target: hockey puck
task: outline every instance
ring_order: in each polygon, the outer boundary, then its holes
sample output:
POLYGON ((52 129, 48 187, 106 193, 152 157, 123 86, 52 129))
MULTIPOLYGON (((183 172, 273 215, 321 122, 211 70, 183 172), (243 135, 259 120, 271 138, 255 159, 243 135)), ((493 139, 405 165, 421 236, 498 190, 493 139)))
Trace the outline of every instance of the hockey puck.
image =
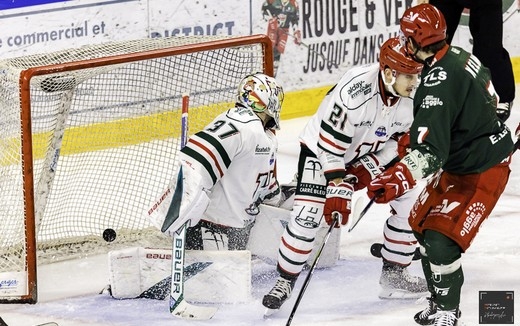
POLYGON ((108 228, 109 229, 105 229, 103 233, 103 238, 105 241, 110 242, 114 241, 116 238, 116 233, 114 229, 108 228))

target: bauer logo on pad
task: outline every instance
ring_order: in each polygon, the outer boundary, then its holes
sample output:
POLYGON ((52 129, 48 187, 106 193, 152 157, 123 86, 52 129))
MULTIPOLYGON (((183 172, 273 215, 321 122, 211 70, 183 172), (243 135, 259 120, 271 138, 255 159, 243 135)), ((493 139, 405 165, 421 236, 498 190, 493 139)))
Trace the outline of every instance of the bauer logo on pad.
POLYGON ((514 324, 514 291, 479 291, 479 324, 514 324))

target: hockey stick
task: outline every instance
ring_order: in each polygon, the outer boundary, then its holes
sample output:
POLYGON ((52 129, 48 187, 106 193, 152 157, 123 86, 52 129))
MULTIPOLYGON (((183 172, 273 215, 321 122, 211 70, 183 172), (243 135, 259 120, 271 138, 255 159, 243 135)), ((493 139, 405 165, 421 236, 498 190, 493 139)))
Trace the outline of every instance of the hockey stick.
MULTIPOLYGON (((173 251, 172 262, 172 271, 169 306, 171 314, 177 317, 185 319, 202 320, 211 319, 218 309, 214 307, 198 306, 187 303, 184 297, 184 276, 185 254, 185 246, 187 221, 174 233, 172 251, 173 251)), ((189 95, 183 95, 182 100, 181 133, 181 149, 186 145, 188 138, 188 117, 189 95)), ((175 195, 172 201, 172 205, 176 200, 175 195)), ((179 174, 182 175, 182 168, 180 168, 179 174)), ((182 183, 182 177, 179 181, 182 183)), ((167 213, 170 214, 170 208, 167 213)))
MULTIPOLYGON (((373 198, 371 198, 369 202, 361 212, 360 212, 358 216, 353 216, 353 225, 349 228, 348 232, 351 232, 357 225, 370 208, 374 203, 376 198, 380 196, 383 192, 383 190, 379 190, 373 198)), ((513 153, 520 148, 520 137, 515 143, 513 153)), ((356 211, 355 209, 354 212, 356 211)))
POLYGON ((380 196, 381 193, 382 195, 383 190, 379 190, 374 197, 370 199, 370 200, 363 210, 360 212, 358 216, 353 216, 353 225, 349 228, 348 232, 351 232, 357 225, 370 208, 374 203, 376 198, 380 196))
MULTIPOLYGON (((45 323, 36 325, 34 326, 58 326, 58 324, 54 322, 49 322, 45 323)), ((8 326, 8 325, 0 316, 0 326, 8 326)))
POLYGON ((339 222, 342 216, 337 212, 333 212, 333 222, 330 226, 319 249, 306 277, 297 298, 290 315, 286 324, 286 326, 290 325, 305 291, 308 285, 316 267, 325 246, 333 230, 339 222))

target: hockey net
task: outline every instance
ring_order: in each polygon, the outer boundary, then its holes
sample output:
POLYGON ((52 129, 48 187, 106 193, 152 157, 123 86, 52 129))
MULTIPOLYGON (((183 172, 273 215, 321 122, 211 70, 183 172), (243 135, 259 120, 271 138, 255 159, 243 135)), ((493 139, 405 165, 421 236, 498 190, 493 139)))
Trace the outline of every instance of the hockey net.
POLYGON ((232 38, 223 36, 158 38, 94 45, 51 53, 8 59, 0 61, 0 100, 2 111, 0 118, 0 244, 0 302, 37 302, 36 265, 95 254, 131 244, 147 246, 171 246, 171 240, 152 227, 146 217, 147 210, 176 173, 180 140, 182 95, 188 93, 190 97, 189 130, 193 132, 201 129, 219 113, 229 108, 235 102, 237 85, 245 75, 255 72, 272 73, 272 46, 265 34, 232 38), (116 240, 110 243, 103 241, 102 234, 109 227, 117 232, 116 240))

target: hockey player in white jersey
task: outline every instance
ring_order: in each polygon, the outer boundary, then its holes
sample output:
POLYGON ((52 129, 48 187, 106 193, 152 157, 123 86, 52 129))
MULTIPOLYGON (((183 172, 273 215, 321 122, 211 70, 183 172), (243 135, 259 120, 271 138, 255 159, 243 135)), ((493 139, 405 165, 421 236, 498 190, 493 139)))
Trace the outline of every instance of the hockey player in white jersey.
MULTIPOLYGON (((266 200, 277 201, 280 195, 278 183, 274 175, 278 143, 273 130, 280 128, 280 113, 284 97, 283 89, 274 78, 261 73, 255 73, 244 78, 239 84, 237 101, 234 107, 216 117, 213 121, 202 130, 192 135, 180 154, 181 168, 183 172, 182 199, 178 219, 165 231, 171 235, 188 220, 191 226, 187 230, 186 249, 235 250, 246 250, 249 233, 258 212, 258 204, 266 200)), ((155 221, 155 225, 161 225, 164 221, 155 221)))
MULTIPOLYGON (((297 278, 310 255, 317 232, 323 217, 328 224, 332 223, 332 212, 337 211, 342 215, 341 224, 346 225, 351 211, 351 199, 354 191, 363 188, 388 164, 397 157, 398 137, 405 134, 412 123, 413 117, 411 95, 418 83, 418 76, 423 67, 405 54, 397 38, 391 38, 382 45, 380 53, 380 64, 358 67, 348 70, 338 83, 326 96, 300 135, 301 149, 298 164, 296 194, 289 222, 282 235, 279 247, 277 270, 280 276, 272 289, 263 299, 263 305, 268 308, 267 314, 279 308, 290 296, 297 278)), ((409 274, 406 268, 410 264, 417 245, 407 220, 409 212, 419 193, 410 191, 407 200, 403 197, 391 203, 393 214, 388 218, 384 227, 383 267, 380 282, 382 288, 380 298, 390 298, 417 297, 425 294, 427 290, 425 279, 409 274)))

